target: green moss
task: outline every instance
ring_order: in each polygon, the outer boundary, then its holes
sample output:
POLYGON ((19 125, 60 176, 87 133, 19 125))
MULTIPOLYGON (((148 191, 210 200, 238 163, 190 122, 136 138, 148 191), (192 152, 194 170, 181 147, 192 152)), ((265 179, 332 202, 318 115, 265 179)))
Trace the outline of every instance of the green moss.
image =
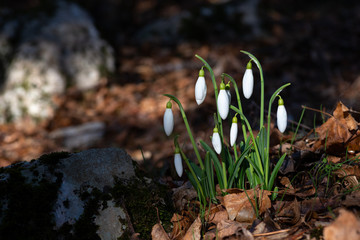
MULTIPOLYGON (((131 219, 135 232, 140 233, 140 239, 151 239, 151 232, 153 225, 158 222, 157 211, 158 208, 160 219, 166 230, 170 230, 170 220, 174 211, 173 208, 169 193, 169 189, 163 186, 152 183, 149 184, 143 181, 134 178, 129 185, 127 185, 120 181, 116 181, 116 185, 113 189, 112 195, 118 204, 124 202, 131 219)), ((125 239, 130 236, 128 234, 124 234, 120 239, 125 239)))

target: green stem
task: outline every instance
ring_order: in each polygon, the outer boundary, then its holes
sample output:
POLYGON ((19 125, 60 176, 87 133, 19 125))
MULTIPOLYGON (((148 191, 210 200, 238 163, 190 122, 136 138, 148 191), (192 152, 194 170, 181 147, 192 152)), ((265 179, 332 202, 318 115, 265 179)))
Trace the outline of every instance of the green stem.
POLYGON ((189 160, 181 149, 180 147, 180 152, 190 171, 197 185, 200 192, 201 196, 205 203, 206 198, 205 197, 204 192, 200 183, 198 180, 197 176, 194 171, 190 164, 189 160))
POLYGON ((227 183, 226 167, 226 165, 223 160, 222 164, 222 168, 223 174, 222 173, 223 177, 224 185, 224 189, 227 189, 228 188, 227 183))
MULTIPOLYGON (((235 91, 236 93, 238 105, 239 110, 243 113, 241 102, 240 96, 236 82, 231 76, 225 73, 222 73, 222 75, 230 79, 230 80, 234 86, 235 91)), ((245 142, 247 141, 246 128, 243 118, 240 115, 240 120, 243 133, 244 141, 245 142)))
POLYGON ((271 97, 269 103, 268 114, 267 119, 268 117, 267 134, 266 150, 265 171, 265 176, 266 182, 268 182, 269 172, 269 164, 270 160, 269 157, 270 139, 270 135, 271 117, 271 110, 272 104, 274 101, 277 95, 285 88, 291 85, 291 83, 286 83, 288 84, 285 84, 276 90, 271 97))
POLYGON ((182 117, 184 122, 190 139, 194 149, 195 153, 200 165, 201 169, 204 170, 205 168, 199 152, 193 136, 189 125, 187 119, 185 112, 180 102, 175 96, 168 94, 164 94, 164 96, 168 97, 178 104, 182 117))
POLYGON ((248 130, 250 134, 251 138, 253 142, 256 155, 257 161, 256 165, 257 165, 262 175, 264 175, 264 170, 262 164, 260 155, 258 147, 256 143, 256 141, 251 128, 250 124, 244 114, 240 112, 240 110, 235 107, 232 105, 231 104, 230 108, 241 115, 243 118, 248 128, 248 130))
POLYGON ((261 90, 260 115, 260 125, 259 129, 261 129, 263 127, 264 115, 264 81, 262 68, 260 63, 256 57, 250 53, 246 51, 241 50, 240 52, 241 52, 249 56, 256 64, 259 70, 261 83, 261 90))

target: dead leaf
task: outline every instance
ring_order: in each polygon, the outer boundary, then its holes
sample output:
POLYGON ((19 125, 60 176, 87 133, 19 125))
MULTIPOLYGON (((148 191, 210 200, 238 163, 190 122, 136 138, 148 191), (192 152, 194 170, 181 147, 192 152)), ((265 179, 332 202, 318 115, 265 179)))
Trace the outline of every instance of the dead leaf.
POLYGON ((342 209, 338 211, 340 214, 333 223, 326 227, 325 226, 324 233, 324 240, 359 240, 360 238, 360 223, 356 216, 351 212, 344 209, 342 209))
POLYGON ((211 223, 215 224, 216 225, 220 222, 226 220, 230 219, 229 218, 228 214, 226 210, 222 210, 211 214, 210 215, 208 219, 208 222, 211 223))
POLYGON ((297 224, 300 220, 301 219, 300 212, 300 207, 299 203, 296 198, 292 201, 280 201, 276 203, 275 208, 277 213, 276 216, 275 220, 277 220, 277 222, 284 223, 289 223, 293 225, 297 224))
MULTIPOLYGON (((224 220, 217 224, 218 237, 221 239, 226 238, 224 237, 229 237, 233 235, 239 235, 238 233, 241 231, 244 226, 244 224, 236 221, 228 220, 224 220)), ((245 226, 246 228, 246 225, 245 226)))
POLYGON ((186 233, 183 239, 184 240, 200 240, 201 236, 201 228, 202 224, 200 219, 199 217, 195 219, 195 220, 189 228, 186 233))
POLYGON ((358 165, 352 166, 345 164, 344 164, 340 167, 342 168, 335 171, 334 172, 338 177, 343 178, 347 182, 347 186, 348 188, 352 188, 358 186, 359 182, 358 183, 357 177, 359 177, 360 179, 360 168, 358 165))
POLYGON ((224 205, 228 213, 230 220, 236 220, 240 222, 252 222, 256 218, 256 214, 253 208, 256 205, 255 196, 259 205, 259 214, 261 214, 267 209, 271 207, 271 202, 268 196, 272 193, 266 190, 249 190, 241 193, 233 194, 229 194, 224 197, 224 205), (261 195, 261 200, 260 198, 261 195))
POLYGON ((173 225, 173 229, 171 235, 173 240, 182 239, 187 231, 191 225, 193 221, 194 220, 189 217, 190 215, 191 214, 186 214, 186 211, 185 214, 180 215, 180 214, 175 213, 171 219, 171 221, 173 225))
POLYGON ((167 234, 164 230, 160 223, 158 223, 154 225, 152 229, 151 235, 153 240, 170 240, 170 239, 167 234))
POLYGON ((351 207, 349 206, 356 207, 360 207, 360 200, 359 202, 360 196, 360 191, 354 191, 352 192, 348 195, 346 195, 345 200, 341 202, 342 205, 346 207, 351 207))
POLYGON ((173 199, 176 210, 177 209, 181 211, 181 210, 185 209, 189 202, 190 201, 197 198, 197 193, 189 181, 188 181, 181 186, 177 188, 173 189, 173 199))
POLYGON ((333 117, 329 118, 326 122, 316 129, 316 133, 318 134, 318 140, 314 144, 311 151, 315 151, 325 147, 326 143, 326 149, 328 153, 338 154, 344 152, 348 146, 349 150, 356 151, 360 151, 360 137, 357 137, 360 133, 358 129, 358 124, 356 120, 352 117, 348 108, 339 101, 336 108, 333 113, 333 117))

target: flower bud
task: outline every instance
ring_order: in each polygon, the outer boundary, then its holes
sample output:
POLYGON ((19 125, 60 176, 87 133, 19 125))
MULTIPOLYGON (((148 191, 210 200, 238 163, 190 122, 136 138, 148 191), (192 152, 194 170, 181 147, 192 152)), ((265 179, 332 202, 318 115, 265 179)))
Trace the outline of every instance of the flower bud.
POLYGON ((220 85, 220 92, 219 92, 217 105, 219 113, 222 119, 224 120, 227 118, 229 111, 229 99, 225 89, 225 84, 222 82, 220 85))
POLYGON ((218 132, 218 128, 216 127, 213 129, 212 142, 213 147, 217 154, 220 154, 222 149, 222 146, 219 133, 218 132))
POLYGON ((232 120, 232 123, 230 131, 230 145, 233 146, 236 141, 238 132, 238 121, 236 116, 234 116, 232 120))
POLYGON ((166 109, 164 114, 163 123, 165 132, 167 136, 170 136, 171 132, 172 133, 174 126, 174 119, 172 109, 172 105, 170 101, 169 101, 166 106, 166 109))
POLYGON ((244 97, 248 99, 250 98, 253 92, 254 83, 254 79, 252 69, 252 65, 250 60, 247 65, 246 70, 243 77, 242 86, 244 97))
POLYGON ((178 147, 176 147, 174 157, 174 163, 176 171, 179 177, 181 177, 183 173, 183 169, 182 160, 180 153, 180 151, 178 147))
POLYGON ((204 71, 202 68, 199 72, 199 76, 196 83, 195 88, 195 98, 198 105, 200 105, 204 100, 206 96, 207 90, 207 88, 204 76, 204 71))
POLYGON ((281 133, 285 132, 287 125, 287 113, 285 108, 283 99, 280 97, 278 102, 277 117, 277 124, 278 128, 281 133))

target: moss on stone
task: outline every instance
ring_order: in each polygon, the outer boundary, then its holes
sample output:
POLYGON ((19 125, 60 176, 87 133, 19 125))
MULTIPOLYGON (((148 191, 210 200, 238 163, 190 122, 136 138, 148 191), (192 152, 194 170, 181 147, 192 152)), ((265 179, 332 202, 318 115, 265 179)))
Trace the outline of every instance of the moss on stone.
MULTIPOLYGON (((135 232, 140 234, 140 239, 151 239, 151 232, 153 225, 158 222, 157 211, 158 208, 160 219, 166 230, 170 230, 171 225, 170 220, 174 211, 170 197, 170 191, 167 187, 153 183, 147 183, 143 180, 133 179, 130 184, 125 184, 121 181, 117 180, 115 186, 113 189, 112 195, 118 204, 124 202, 131 219, 135 232)), ((125 234, 119 239, 126 239, 129 234, 125 234)))

